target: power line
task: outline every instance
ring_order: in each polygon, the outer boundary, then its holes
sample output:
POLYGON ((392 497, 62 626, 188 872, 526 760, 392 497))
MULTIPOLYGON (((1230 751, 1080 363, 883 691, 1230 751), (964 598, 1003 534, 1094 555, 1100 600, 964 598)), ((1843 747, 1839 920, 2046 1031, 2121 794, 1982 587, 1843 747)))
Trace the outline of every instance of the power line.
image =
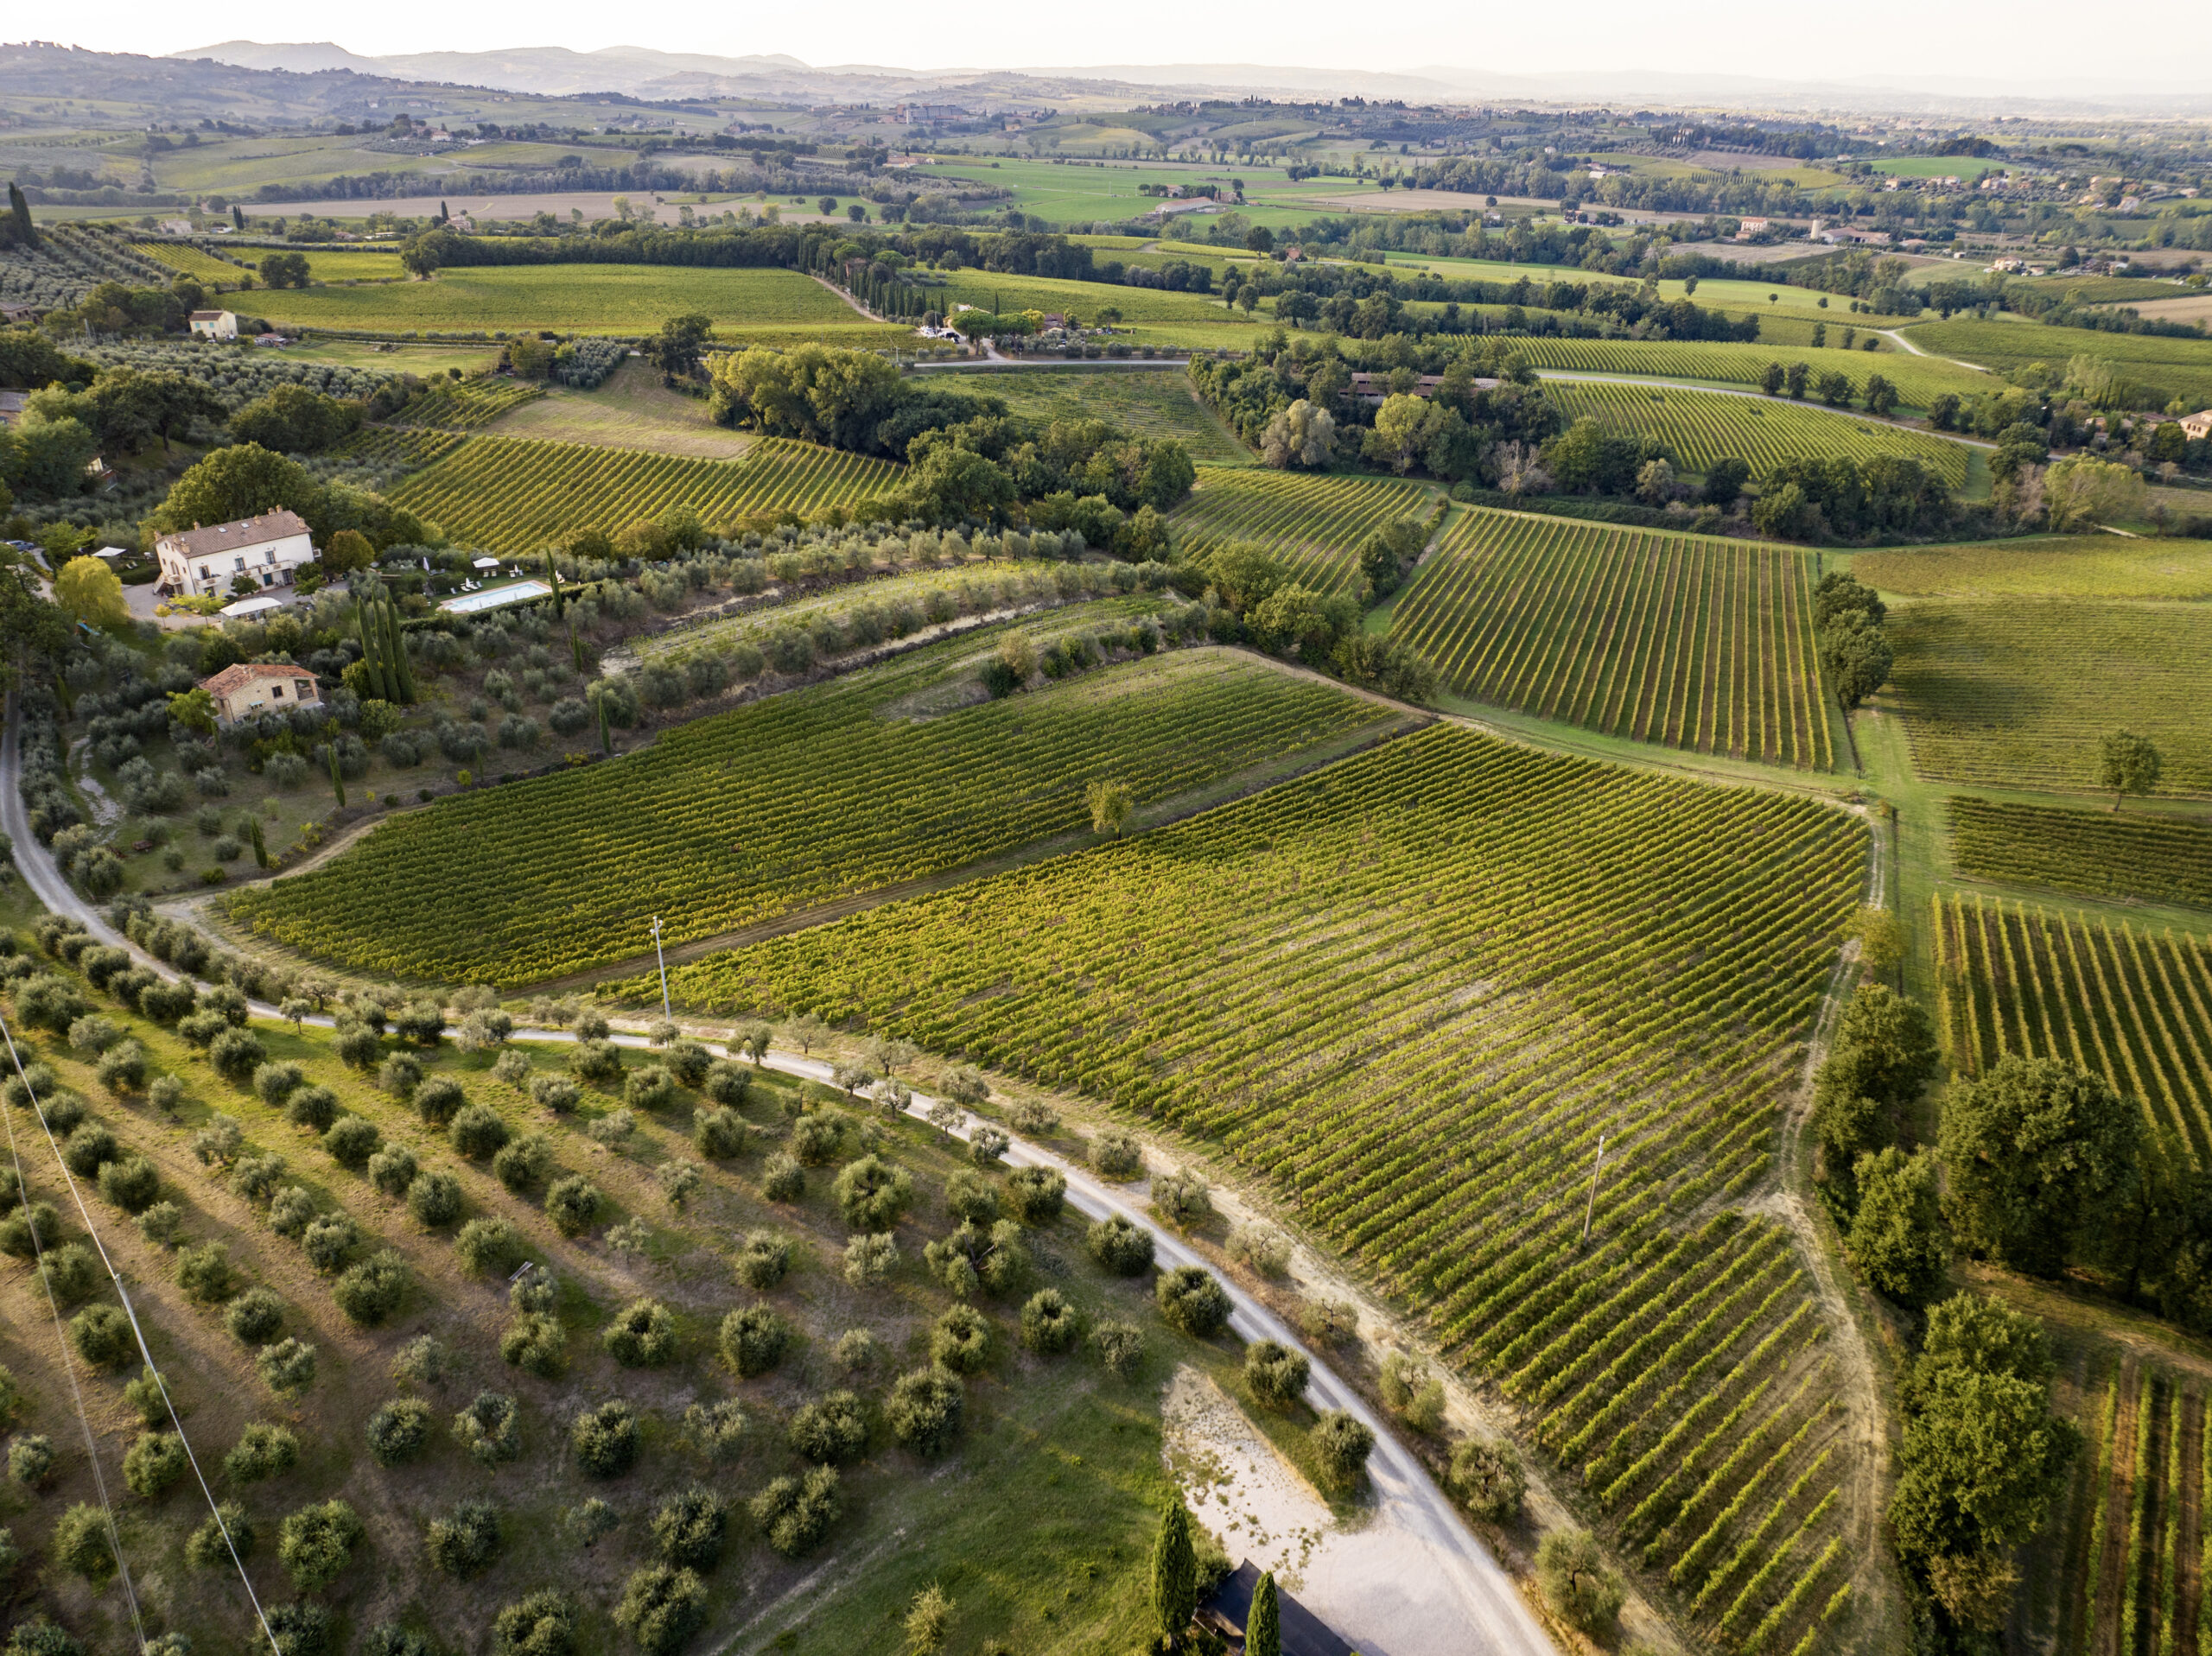
MULTIPOLYGON (((108 1273, 130 1327, 146 1372, 152 1374, 176 1435, 213 1517, 262 1631, 275 1656, 284 1654, 268 1621, 238 1554, 235 1542, 185 1431, 165 1376, 153 1358, 126 1288, 106 1249, 29 1081, 7 1021, 0 1017, 0 1041, 5 1041, 10 1058, 86 1231, 108 1273)), ((93 1468, 118 1564, 130 1604, 132 1619, 142 1651, 148 1642, 127 1567, 123 1558, 120 1538, 94 1450, 93 1468)), ((92 1437, 73 1366, 69 1366, 66 1336, 63 1354, 89 1450, 92 1450, 92 1437)), ((29 1201, 14 1132, 11 1111, 5 1114, 10 1146, 26 1207, 29 1201)), ((48 1295, 59 1336, 62 1334, 59 1309, 48 1283, 48 1295)), ((30 1227, 36 1249, 36 1227, 30 1227)))

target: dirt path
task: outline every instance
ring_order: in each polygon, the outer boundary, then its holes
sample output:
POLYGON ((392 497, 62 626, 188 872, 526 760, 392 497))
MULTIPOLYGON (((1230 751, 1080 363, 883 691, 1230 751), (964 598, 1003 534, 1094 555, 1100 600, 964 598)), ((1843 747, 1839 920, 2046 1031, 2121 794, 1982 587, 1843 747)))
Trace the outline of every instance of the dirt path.
POLYGON ((855 296, 822 276, 810 273, 813 280, 840 299, 849 308, 868 320, 893 325, 897 320, 878 314, 855 296))
POLYGON ((1908 338, 1904 328, 1872 330, 1890 338, 1904 353, 1932 360, 1943 361, 1985 373, 1995 373, 1986 365, 1939 355, 1926 351, 1908 338))

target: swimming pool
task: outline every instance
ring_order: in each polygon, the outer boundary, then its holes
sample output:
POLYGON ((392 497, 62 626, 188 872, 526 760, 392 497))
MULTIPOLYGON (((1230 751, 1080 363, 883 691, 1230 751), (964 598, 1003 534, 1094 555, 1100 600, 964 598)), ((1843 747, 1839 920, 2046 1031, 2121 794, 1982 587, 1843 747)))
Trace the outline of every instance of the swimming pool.
POLYGON ((462 613, 471 613, 549 595, 552 589, 545 582, 532 579, 496 588, 490 588, 447 600, 439 606, 442 610, 462 613))

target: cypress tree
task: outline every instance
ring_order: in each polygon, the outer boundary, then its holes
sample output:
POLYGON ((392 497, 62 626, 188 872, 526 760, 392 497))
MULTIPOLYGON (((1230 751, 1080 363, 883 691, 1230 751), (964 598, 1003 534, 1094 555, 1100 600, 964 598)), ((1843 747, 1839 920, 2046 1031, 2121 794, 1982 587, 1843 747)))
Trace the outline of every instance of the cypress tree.
POLYGON ((356 614, 358 639, 360 645, 369 687, 375 698, 391 701, 389 686, 385 682, 378 650, 372 644, 365 619, 368 601, 357 600, 356 614))
POLYGON ((563 612, 563 600, 553 552, 549 548, 544 554, 549 581, 551 588, 555 619, 560 619, 563 612))
POLYGON ((605 700, 602 696, 598 702, 599 724, 603 752, 608 755, 612 754, 611 735, 605 700))
POLYGON ((572 623, 569 631, 575 670, 581 675, 586 671, 584 653, 578 636, 572 623))
POLYGON ((396 606, 387 597, 384 611, 388 670, 395 681, 402 704, 411 705, 416 700, 416 689, 410 662, 405 650, 396 606))
POLYGON ((257 866, 264 870, 271 865, 267 853, 262 826, 258 817, 248 817, 249 837, 257 866))
POLYGON ((328 747, 330 773, 338 808, 344 809, 347 802, 334 739, 328 747))
POLYGON ((1262 1573, 1255 1587, 1245 1628, 1245 1656, 1281 1656, 1277 1590, 1272 1572, 1262 1573))
POLYGON ((10 240, 26 248, 35 248, 39 245, 37 234, 27 200, 18 184, 11 180, 9 187, 10 223, 10 240))
POLYGON ((1179 1495, 1171 1496, 1165 1508, 1152 1559, 1152 1596, 1160 1633, 1170 1645, 1180 1645, 1196 1608, 1196 1564, 1187 1513, 1179 1495))

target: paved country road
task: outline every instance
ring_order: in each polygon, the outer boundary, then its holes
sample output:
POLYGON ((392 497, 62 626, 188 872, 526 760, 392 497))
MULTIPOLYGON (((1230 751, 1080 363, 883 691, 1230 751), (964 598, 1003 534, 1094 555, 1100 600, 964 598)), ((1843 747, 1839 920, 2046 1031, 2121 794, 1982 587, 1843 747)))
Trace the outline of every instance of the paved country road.
MULTIPOLYGON (((1353 1552, 1333 1569, 1319 1559, 1303 1597, 1364 1656, 1557 1656, 1556 1648, 1509 1577, 1422 1466, 1357 1393, 1266 1306, 1231 1281, 1224 1280, 1233 1306, 1230 1328, 1246 1342, 1268 1338, 1308 1355, 1313 1365, 1307 1399, 1316 1408, 1349 1412, 1376 1433, 1376 1447, 1368 1466, 1377 1515, 1370 1529, 1389 1545, 1359 1546, 1370 1532, 1349 1539, 1353 1552)), ((21 794, 20 708, 10 694, 0 746, 0 828, 14 842, 16 865, 34 894, 52 911, 77 920, 103 942, 127 949, 147 968, 173 980, 176 971, 136 948, 60 875, 50 854, 31 832, 21 794)), ((1017 1138, 1005 1154, 1009 1164, 1056 1168, 1067 1178, 1069 1204, 1090 1219, 1119 1213, 1151 1232, 1163 1267, 1207 1264, 1175 1234, 1154 1224, 1130 1193, 1100 1183, 1087 1169, 1017 1138)), ((832 1074, 828 1063, 772 1050, 766 1067, 827 1083, 832 1074)), ((512 1038, 537 1042, 574 1042, 570 1032, 524 1028, 512 1038)), ((618 1032, 616 1043, 631 1048, 650 1044, 640 1033, 618 1032)), ((275 1006, 253 1000, 254 1015, 283 1022, 275 1006)), ((916 1094, 909 1114, 923 1117, 935 1100, 916 1094)), ((711 1039, 702 1044, 726 1056, 738 1056, 711 1039)), ((304 1021, 327 1027, 335 1020, 319 1015, 304 1021)))

